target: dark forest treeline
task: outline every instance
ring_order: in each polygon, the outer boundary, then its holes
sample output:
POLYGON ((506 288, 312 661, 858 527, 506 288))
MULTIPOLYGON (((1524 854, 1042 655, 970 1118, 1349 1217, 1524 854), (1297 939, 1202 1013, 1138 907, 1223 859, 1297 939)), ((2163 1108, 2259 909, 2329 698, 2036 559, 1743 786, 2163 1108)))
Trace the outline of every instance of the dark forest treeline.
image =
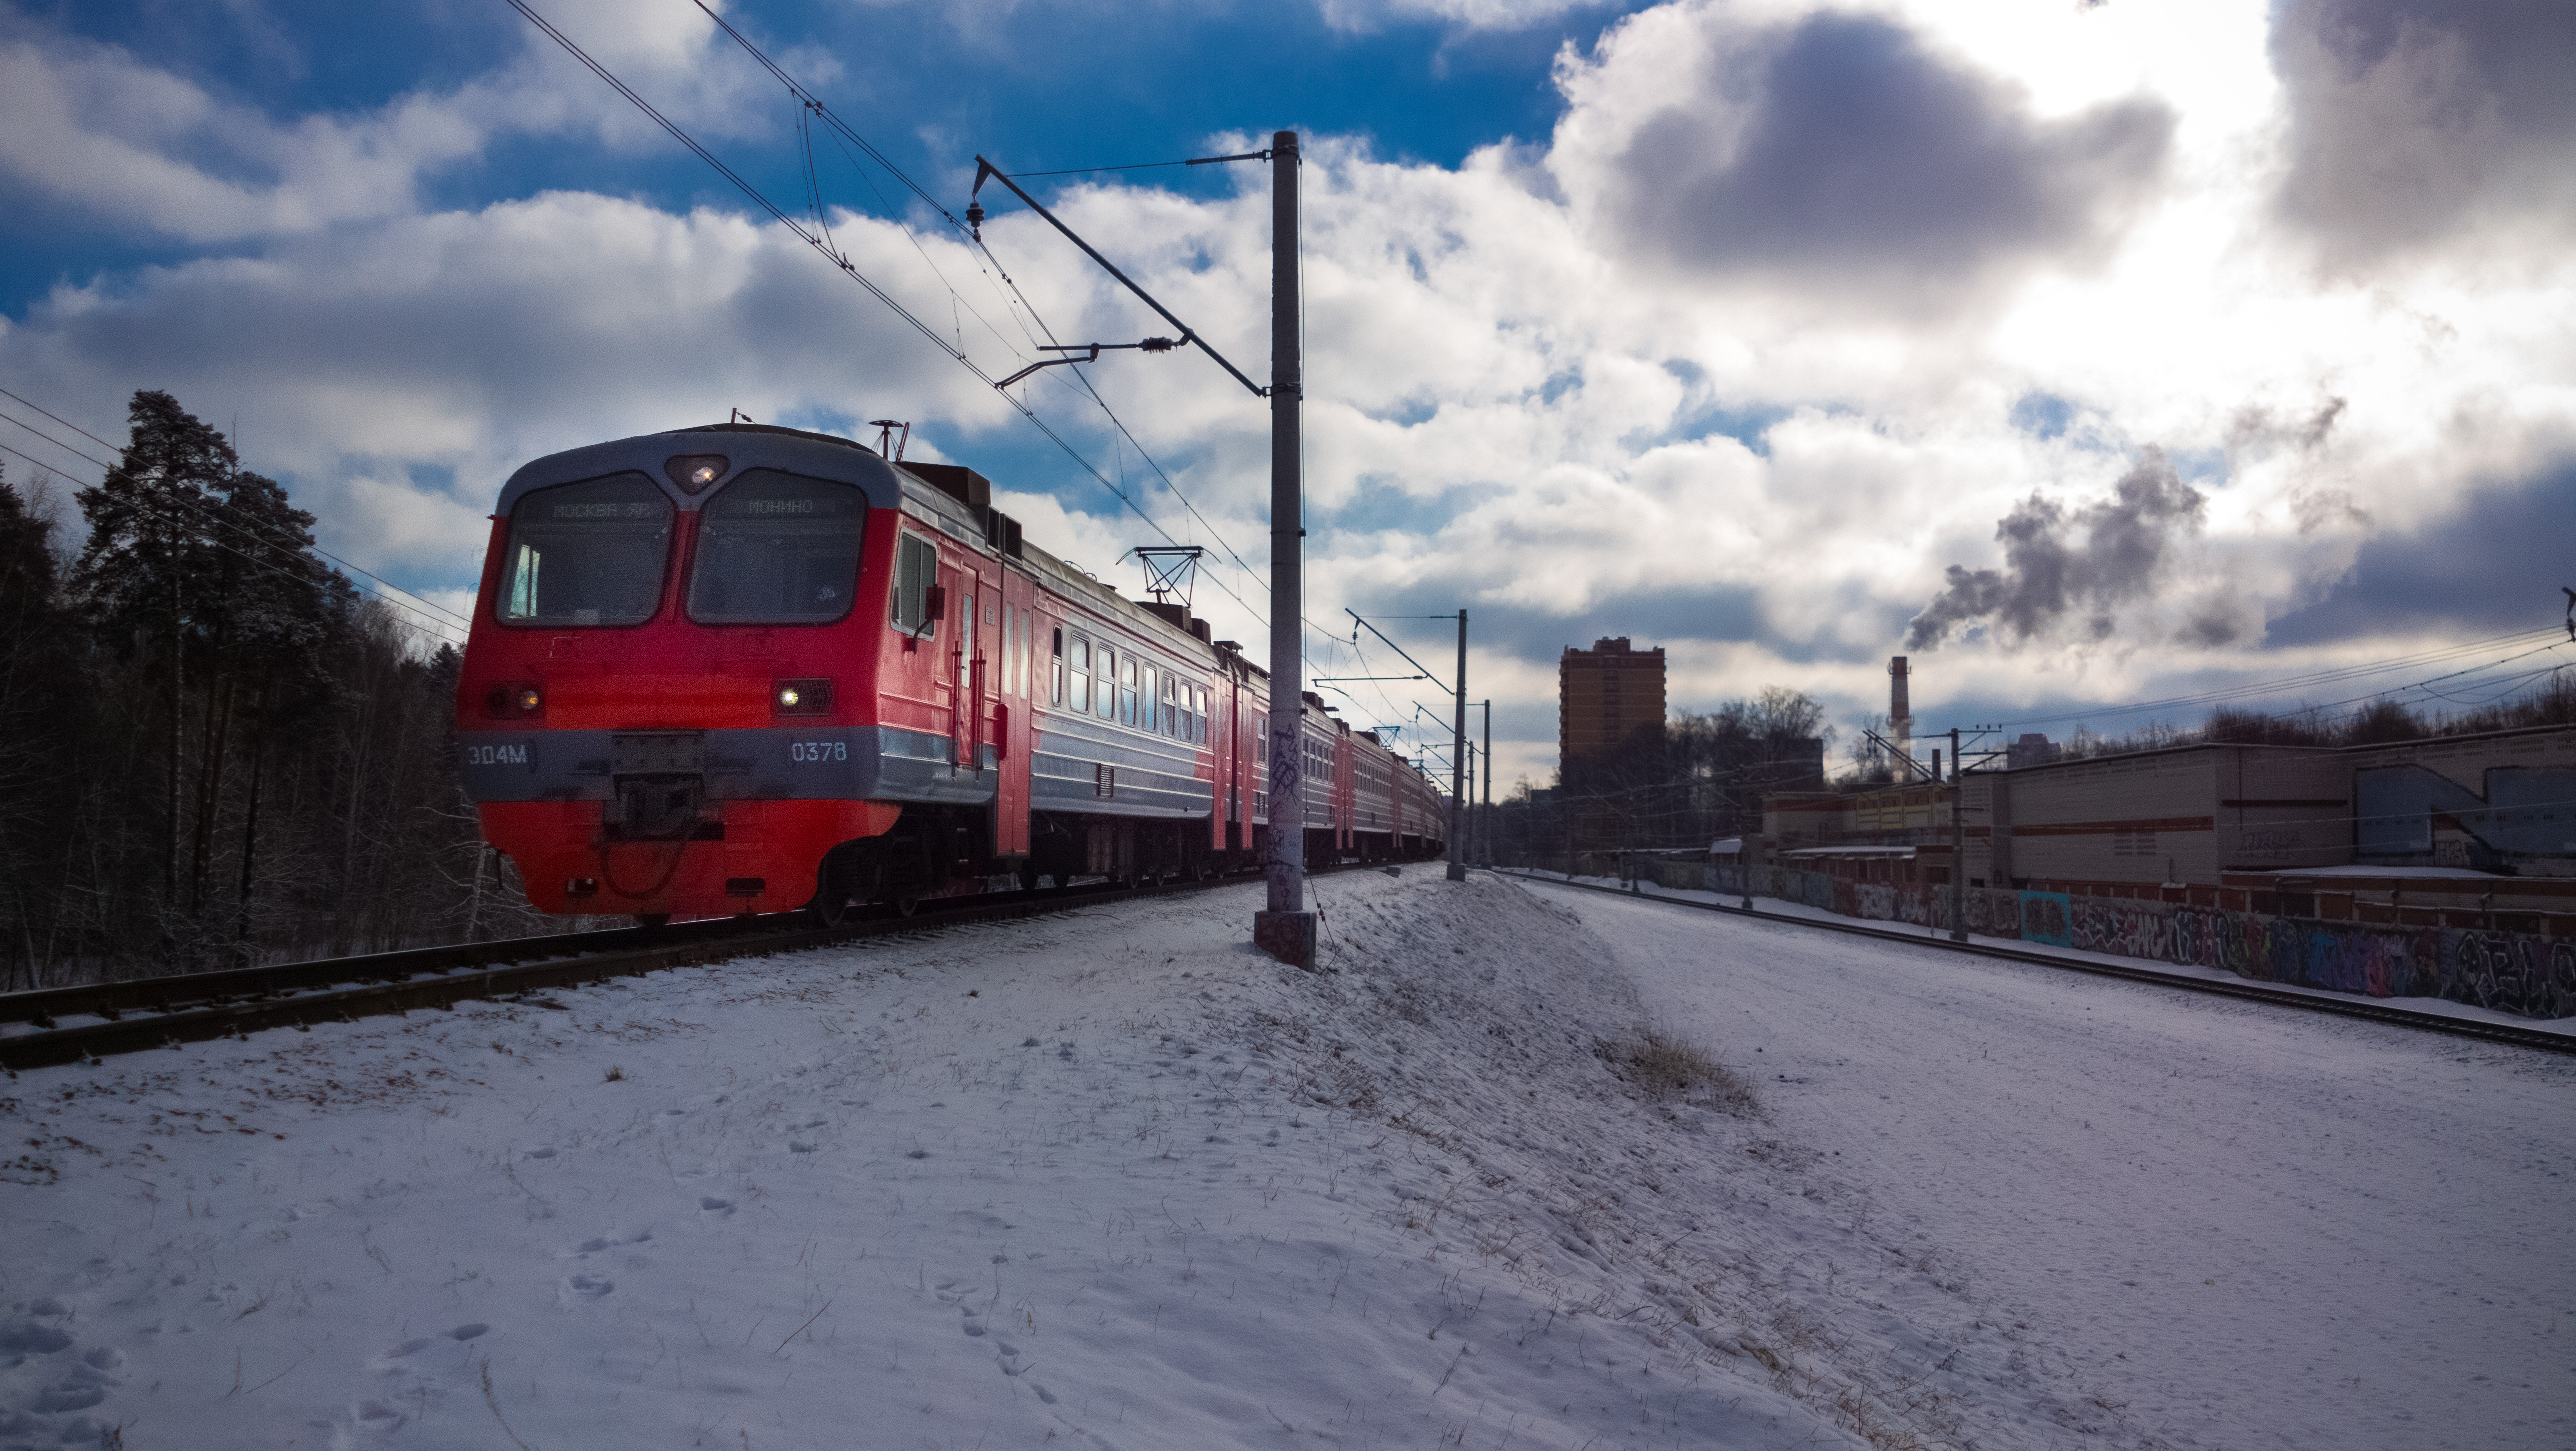
POLYGON ((130 404, 131 443, 103 482, 73 495, 89 535, 73 552, 54 481, 40 474, 23 490, 0 477, 0 944, 0 987, 44 986, 523 933, 539 925, 514 889, 489 874, 449 748, 456 651, 428 641, 312 553, 312 515, 293 507, 277 482, 243 468, 230 442, 163 393, 143 391, 130 404))

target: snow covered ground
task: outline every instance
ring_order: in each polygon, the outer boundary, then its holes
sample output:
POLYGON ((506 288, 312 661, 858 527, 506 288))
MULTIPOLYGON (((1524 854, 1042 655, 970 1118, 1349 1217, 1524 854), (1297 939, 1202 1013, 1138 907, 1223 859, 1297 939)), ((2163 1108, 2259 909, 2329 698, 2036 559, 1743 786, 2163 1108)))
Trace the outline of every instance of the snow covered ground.
POLYGON ((2177 1444, 2236 1447, 2571 1447, 2576 1435, 2576 1060, 2140 985, 1540 886, 1579 914, 1634 976, 1650 1012, 1761 1063, 1769 1115, 1783 1138, 1824 1151, 1855 1212, 1900 1240, 1917 1238, 1990 1312, 2030 1323, 2029 1350, 2121 1405, 2122 1421, 2177 1444))
MULTIPOLYGON (((2183 979, 2242 984, 2249 980, 2225 969, 2179 964, 1975 933, 1969 943, 2078 962, 2101 963, 2183 979)), ((2563 1034, 2576 1044, 2576 1018, 2538 1019, 2436 997, 2399 996, 2373 1000, 2412 1012, 2563 1034)), ((1751 899, 1758 913, 1796 918, 1906 937, 1946 938, 1946 930, 1893 921, 1846 916, 1799 902, 1760 896, 1751 899)), ((1734 907, 1743 900, 1740 896, 1705 890, 1668 888, 1646 882, 1640 895, 1734 907)), ((1586 886, 1629 893, 1630 885, 1608 877, 1564 877, 1559 874, 1515 871, 1517 879, 1550 882, 1569 881, 1586 886)), ((2286 982, 2263 982, 2259 986, 2271 991, 2330 1000, 2351 1000, 2351 994, 2286 982)))
POLYGON ((659 975, 503 1004, 288 1031, 16 1076, 0 1102, 14 1132, 0 1203, 0 1447, 1236 1446, 2566 1445, 2570 1440, 2568 1192, 2571 1072, 2556 1060, 1499 880, 1420 869, 1319 880, 1329 974, 1284 971, 1244 944, 1257 886, 659 975), (1759 1080, 1759 1106, 1658 1095, 1619 1067, 1655 1014, 1759 1080))

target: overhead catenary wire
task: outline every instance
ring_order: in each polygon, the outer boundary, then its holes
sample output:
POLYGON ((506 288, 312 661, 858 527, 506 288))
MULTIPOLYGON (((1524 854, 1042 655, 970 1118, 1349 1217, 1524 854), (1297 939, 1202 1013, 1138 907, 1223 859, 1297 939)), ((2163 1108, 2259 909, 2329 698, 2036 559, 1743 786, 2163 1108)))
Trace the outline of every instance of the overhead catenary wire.
MULTIPOLYGON (((1024 402, 998 386, 996 380, 967 354, 860 271, 850 259, 816 230, 801 224, 652 105, 523 0, 507 0, 513 8, 792 233, 827 258, 944 353, 995 390, 1034 427, 1166 541, 1179 541, 1024 402)), ((963 229, 965 225, 899 167, 766 56, 725 18, 696 0, 703 12, 828 126, 887 170, 951 226, 963 229)), ((1164 480, 1166 487, 1248 573, 1250 568, 1178 488, 1111 411, 1112 422, 1164 480)), ((1212 581, 1258 622, 1267 624, 1263 612, 1219 577, 1212 581)), ((1022 295, 1019 302, 1052 340, 1053 334, 1022 295)), ((1019 289, 988 251, 984 253, 1016 296, 1019 289)), ((1085 385, 1107 413, 1108 407, 1084 378, 1085 385)), ((953 299, 956 290, 942 278, 953 299)), ((1305 625, 1322 633, 1310 619, 1305 625)))
MULTIPOLYGON (((771 59, 730 22, 698 0, 693 0, 703 12, 788 91, 804 115, 821 118, 836 134, 856 146, 921 199, 993 265, 993 272, 1009 290, 1011 299, 1047 339, 1047 347, 1060 351, 1060 340, 974 228, 961 221, 881 151, 831 111, 829 106, 771 59)), ((1168 472, 1136 438, 1079 365, 1070 368, 1082 388, 1129 446, 1134 448, 1172 496, 1246 574, 1253 573, 1251 565, 1177 485, 1168 472)), ((1199 158, 1115 168, 1079 168, 1061 172, 1029 173, 1035 175, 1072 174, 1077 171, 1142 169, 1159 166, 1186 166, 1251 159, 1266 153, 1248 153, 1230 156, 1199 158)), ((897 217, 894 224, 902 228, 945 287, 956 300, 955 288, 897 217)), ((812 166, 809 134, 806 140, 806 174, 815 191, 814 206, 819 220, 822 210, 818 183, 812 166)), ((1266 626, 1266 620, 1257 607, 1220 581, 1219 588, 1266 626)), ((1143 518, 1143 511, 1130 500, 1122 487, 1112 485, 1093 468, 1093 476, 1143 518)), ((971 305, 956 299, 999 339, 1000 333, 971 305)), ((1149 522, 1168 540, 1173 537, 1147 516, 1149 522)))
MULTIPOLYGON (((291 541, 293 548, 310 551, 340 567, 374 582, 384 590, 403 595, 422 607, 442 615, 459 627, 471 627, 468 617, 387 580, 308 541, 291 541)), ((41 432, 0 409, 0 419, 26 429, 69 453, 111 473, 122 465, 109 463, 41 432)), ((13 393, 6 393, 9 397, 111 450, 117 447, 13 393)), ((20 457, 42 468, 55 469, 59 466, 44 463, 21 453, 20 457)), ((238 528, 242 521, 226 520, 238 528)), ((281 535, 275 542, 291 542, 281 535)))
MULTIPOLYGON (((443 643, 462 645, 465 641, 460 625, 406 604, 383 591, 366 591, 351 580, 351 586, 388 607, 413 616, 419 623, 405 622, 407 628, 436 634, 443 643)), ((293 574, 272 560, 260 558, 219 539, 207 538, 206 543, 249 562, 254 568, 299 584, 320 585, 326 581, 293 574)), ((161 521, 181 527, 194 527, 193 522, 174 512, 145 501, 129 499, 128 505, 161 521)), ((0 444, 0 452, 7 452, 41 468, 61 472, 55 465, 47 464, 5 444, 0 444)), ((287 551, 287 558, 301 558, 304 551, 287 551)))
POLYGON ((2053 714, 2010 718, 2004 725, 2035 725, 2181 709, 2268 694, 2279 694, 2314 685, 2337 683, 2378 673, 2450 660, 2499 645, 2512 645, 2561 634, 2558 626, 2494 636, 2354 665, 2333 667, 2287 677, 2247 682, 2196 694, 2130 703, 2096 706, 2053 714))

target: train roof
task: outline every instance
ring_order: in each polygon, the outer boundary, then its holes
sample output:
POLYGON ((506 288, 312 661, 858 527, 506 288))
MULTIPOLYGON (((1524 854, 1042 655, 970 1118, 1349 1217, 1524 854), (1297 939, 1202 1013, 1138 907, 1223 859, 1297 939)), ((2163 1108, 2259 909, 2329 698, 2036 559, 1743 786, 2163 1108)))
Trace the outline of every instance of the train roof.
POLYGON ((905 492, 905 478, 873 450, 846 438, 768 425, 716 424, 643 435, 580 447, 534 459, 514 472, 501 491, 495 512, 508 515, 522 496, 533 490, 625 472, 639 473, 654 483, 681 511, 695 511, 713 489, 704 487, 694 493, 681 487, 676 459, 716 456, 724 460, 720 480, 754 467, 776 468, 860 487, 874 508, 898 508, 905 492))

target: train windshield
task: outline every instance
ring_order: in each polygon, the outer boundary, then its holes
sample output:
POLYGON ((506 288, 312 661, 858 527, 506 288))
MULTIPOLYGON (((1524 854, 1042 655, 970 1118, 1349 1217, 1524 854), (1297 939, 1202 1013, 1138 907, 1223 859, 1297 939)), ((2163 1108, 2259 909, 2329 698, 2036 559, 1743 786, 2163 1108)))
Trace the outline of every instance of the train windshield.
POLYGON ((663 492, 641 473, 627 473, 532 491, 514 505, 498 614, 501 623, 558 627, 636 625, 650 619, 658 606, 675 510, 663 492))
POLYGON ((765 469, 750 469, 738 476, 704 504, 688 602, 690 618, 707 623, 821 624, 843 619, 853 606, 868 500, 857 487, 765 469))

